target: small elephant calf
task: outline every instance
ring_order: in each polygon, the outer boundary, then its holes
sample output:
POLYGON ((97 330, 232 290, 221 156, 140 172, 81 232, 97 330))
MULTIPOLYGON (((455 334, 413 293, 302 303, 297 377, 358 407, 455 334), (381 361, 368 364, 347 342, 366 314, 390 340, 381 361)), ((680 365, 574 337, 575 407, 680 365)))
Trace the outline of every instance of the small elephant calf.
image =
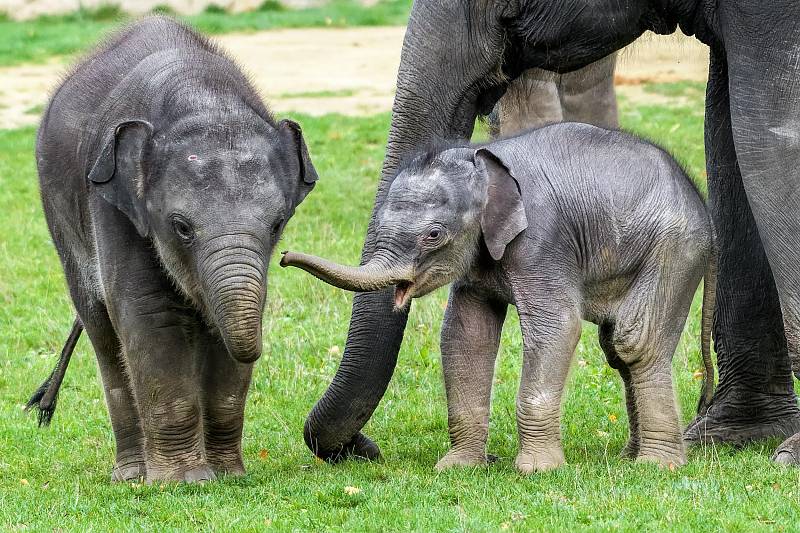
POLYGON ((400 170, 377 214, 375 245, 366 264, 355 269, 303 254, 285 253, 280 264, 298 266, 329 283, 348 290, 371 291, 395 284, 395 305, 399 308, 443 285, 453 281, 442 330, 441 343, 452 449, 437 463, 437 468, 485 463, 493 368, 508 304, 517 306, 524 342, 523 370, 517 405, 520 448, 515 464, 523 474, 554 468, 564 463, 560 431, 560 400, 584 319, 599 325, 600 342, 610 365, 619 371, 624 381, 631 436, 624 453, 638 460, 680 465, 686 462, 671 374, 671 361, 698 284, 706 273, 702 348, 707 375, 700 406, 711 398, 713 373, 709 352, 710 315, 714 304, 715 270, 713 231, 703 201, 679 165, 663 150, 625 133, 574 123, 553 125, 479 147, 456 146, 424 152, 400 170))
POLYGON ((224 53, 186 26, 164 17, 149 17, 122 30, 72 71, 54 93, 39 130, 36 150, 42 199, 48 226, 61 260, 78 317, 55 371, 28 403, 41 409, 40 423, 49 421, 71 351, 84 327, 96 353, 116 442, 113 480, 203 481, 221 474, 244 474, 241 446, 245 402, 254 364, 262 352, 262 316, 267 290, 267 269, 271 253, 294 210, 314 186, 317 177, 298 125, 290 121, 276 122, 242 72, 224 53))

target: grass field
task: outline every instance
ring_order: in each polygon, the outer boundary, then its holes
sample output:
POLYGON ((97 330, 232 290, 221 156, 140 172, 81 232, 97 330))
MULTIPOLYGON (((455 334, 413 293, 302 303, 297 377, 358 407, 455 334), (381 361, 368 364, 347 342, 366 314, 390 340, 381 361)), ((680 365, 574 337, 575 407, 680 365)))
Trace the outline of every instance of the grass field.
MULTIPOLYGON (((37 430, 34 416, 21 411, 26 398, 49 372, 71 323, 72 313, 61 272, 39 206, 33 155, 34 128, 0 131, 0 408, 0 528, 7 530, 205 529, 334 531, 453 530, 465 531, 598 530, 794 530, 800 520, 800 470, 781 468, 768 460, 776 442, 759 443, 737 451, 726 446, 691 449, 688 466, 674 472, 617 459, 628 433, 620 380, 604 361, 593 326, 586 325, 564 403, 563 434, 568 465, 556 471, 523 479, 512 469, 516 448, 514 400, 519 377, 521 341, 515 314, 507 321, 496 380, 489 448, 501 460, 490 467, 434 473, 433 464, 447 449, 446 409, 438 353, 438 335, 446 290, 415 303, 395 378, 366 431, 383 447, 384 463, 349 462, 335 467, 315 460, 301 441, 304 416, 326 387, 337 366, 347 327, 352 296, 324 285, 296 270, 281 270, 273 260, 265 322, 265 356, 258 362, 248 404, 244 444, 248 476, 198 486, 109 484, 114 444, 90 347, 81 340, 65 383, 52 427, 37 430)), ((321 180, 289 225, 281 247, 307 251, 350 262, 357 260, 381 163, 389 115, 360 118, 299 116, 321 180)), ((636 107, 622 100, 622 125, 671 148, 703 187, 702 94, 686 84, 653 86, 649 90, 690 100, 686 107, 636 107)), ((691 376, 699 369, 699 304, 696 300, 684 337, 674 359, 675 379, 685 422, 691 418, 700 383, 691 376)))
MULTIPOLYGON (((179 17, 203 32, 213 34, 265 30, 279 28, 405 25, 412 0, 381 0, 373 7, 364 7, 355 0, 332 0, 323 8, 311 8, 299 10, 284 9, 275 1, 265 1, 259 10, 232 15, 217 7, 211 6, 201 13, 191 16, 179 17)), ((95 43, 99 35, 109 32, 129 17, 111 4, 97 9, 83 9, 67 15, 43 16, 33 20, 18 22, 11 19, 0 11, 0 66, 49 60, 56 56, 68 56, 76 53, 95 43)), ((165 8, 157 12, 170 13, 165 8)))

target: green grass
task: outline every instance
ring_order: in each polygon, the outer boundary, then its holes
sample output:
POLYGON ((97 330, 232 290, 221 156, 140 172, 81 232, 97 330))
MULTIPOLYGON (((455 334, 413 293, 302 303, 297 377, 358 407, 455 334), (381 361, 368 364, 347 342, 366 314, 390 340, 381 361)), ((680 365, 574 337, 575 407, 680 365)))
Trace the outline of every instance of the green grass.
POLYGON ((657 94, 670 97, 697 97, 705 94, 706 84, 702 82, 690 81, 680 81, 678 82, 650 83, 644 86, 645 92, 657 94))
MULTIPOLYGON (((333 0, 323 7, 298 10, 280 9, 276 2, 265 2, 260 9, 249 12, 231 14, 222 9, 213 7, 193 16, 179 17, 203 32, 214 34, 233 32, 244 32, 279 28, 402 25, 406 23, 411 4, 411 0, 382 0, 373 7, 364 7, 355 0, 333 0)), ((0 67, 28 62, 41 62, 49 60, 54 56, 71 55, 82 51, 96 43, 99 38, 130 18, 112 5, 97 9, 83 9, 67 15, 57 16, 43 16, 33 20, 17 22, 5 17, 0 17, 0 67)), ((169 7, 159 7, 155 11, 170 14, 169 7)))
MULTIPOLYGON (((501 460, 490 467, 435 473, 431 467, 447 449, 446 410, 439 359, 438 339, 445 289, 415 303, 394 381, 366 430, 382 447, 386 461, 378 463, 349 462, 335 467, 316 461, 301 442, 304 416, 326 387, 337 366, 346 333, 352 296, 327 286, 296 270, 270 269, 270 297, 265 317, 266 354, 257 364, 247 409, 244 448, 248 476, 197 486, 109 484, 113 441, 90 346, 83 338, 73 358, 52 427, 39 431, 33 416, 22 411, 23 402, 49 372, 71 324, 72 313, 58 261, 46 230, 38 200, 33 151, 33 128, 0 132, 0 379, 0 528, 41 530, 176 529, 339 531, 459 530, 464 531, 607 530, 746 531, 776 528, 796 529, 799 517, 800 471, 778 467, 769 461, 775 442, 756 444, 738 451, 726 446, 693 448, 686 467, 673 472, 617 459, 628 433, 620 379, 606 364, 596 341, 596 328, 586 325, 564 403, 563 434, 568 465, 556 471, 523 479, 513 471, 516 442, 514 399, 519 378, 521 341, 516 315, 511 312, 504 334, 496 379, 489 448, 501 460), (361 492, 349 495, 344 487, 357 487, 361 492)), ((350 262, 356 262, 369 214, 389 122, 388 114, 364 118, 299 116, 321 180, 289 225, 280 247, 308 251, 350 262)), ((702 182, 702 129, 696 103, 691 108, 621 107, 624 126, 674 149, 695 178, 702 182)), ((699 368, 699 302, 695 302, 687 328, 674 359, 675 380, 685 422, 691 418, 700 384, 690 376, 699 368)))

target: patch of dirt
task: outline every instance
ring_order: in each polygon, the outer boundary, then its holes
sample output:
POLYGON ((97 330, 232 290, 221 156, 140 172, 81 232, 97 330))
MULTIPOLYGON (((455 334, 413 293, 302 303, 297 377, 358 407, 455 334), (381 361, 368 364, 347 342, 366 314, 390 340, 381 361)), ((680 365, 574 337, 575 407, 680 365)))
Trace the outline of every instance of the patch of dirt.
MULTIPOLYGON (((404 31, 404 27, 335 28, 276 30, 256 33, 223 35, 216 39, 239 63, 249 74, 271 108, 280 116, 292 111, 311 114, 340 113, 348 115, 367 115, 391 110, 404 31)), ((693 39, 681 36, 664 36, 646 35, 621 53, 616 76, 617 90, 632 102, 661 103, 675 101, 663 95, 644 92, 640 86, 645 83, 688 80, 702 81, 707 78, 708 52, 706 47, 693 39)), ((50 91, 58 82, 61 74, 66 68, 58 59, 46 64, 0 68, 0 128, 12 128, 36 123, 50 91)))

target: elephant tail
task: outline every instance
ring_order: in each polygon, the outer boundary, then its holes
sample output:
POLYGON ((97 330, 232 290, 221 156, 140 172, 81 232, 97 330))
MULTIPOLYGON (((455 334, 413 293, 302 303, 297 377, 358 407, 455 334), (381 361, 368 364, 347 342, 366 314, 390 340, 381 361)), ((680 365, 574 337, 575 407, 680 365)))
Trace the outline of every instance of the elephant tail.
POLYGON ((701 352, 704 366, 703 379, 697 410, 699 416, 703 416, 710 407, 714 391, 715 370, 711 354, 711 340, 716 302, 716 288, 718 255, 715 232, 711 224, 711 244, 704 279, 701 326, 701 352))
POLYGON ((26 405, 25 411, 35 407, 38 411, 38 423, 40 427, 49 425, 56 407, 58 393, 63 381, 71 356, 83 330, 83 325, 80 318, 76 316, 70 333, 63 347, 55 367, 47 379, 43 382, 32 396, 26 405))

